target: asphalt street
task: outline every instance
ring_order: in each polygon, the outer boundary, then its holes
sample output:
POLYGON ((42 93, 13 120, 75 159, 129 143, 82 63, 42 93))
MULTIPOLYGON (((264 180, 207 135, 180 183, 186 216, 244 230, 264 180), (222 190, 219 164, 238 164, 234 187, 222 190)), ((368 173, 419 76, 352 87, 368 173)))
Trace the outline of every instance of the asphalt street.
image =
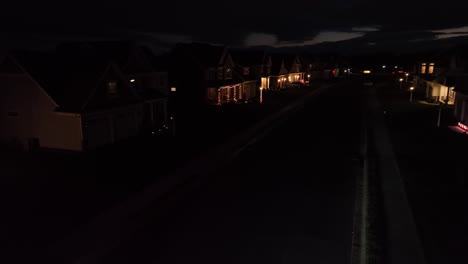
POLYGON ((362 110, 361 85, 338 85, 323 93, 307 104, 301 112, 293 116, 216 173, 205 175, 160 199, 138 215, 141 220, 134 234, 122 240, 119 246, 97 259, 98 263, 293 263, 350 263, 353 231, 355 183, 359 165, 356 159, 359 152, 362 110))

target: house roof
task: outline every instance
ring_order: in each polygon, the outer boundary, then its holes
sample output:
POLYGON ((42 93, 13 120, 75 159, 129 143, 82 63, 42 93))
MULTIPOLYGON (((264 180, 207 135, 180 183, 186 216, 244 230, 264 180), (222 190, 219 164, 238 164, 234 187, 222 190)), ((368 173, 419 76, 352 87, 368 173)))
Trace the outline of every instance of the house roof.
POLYGON ((274 75, 278 75, 280 72, 281 66, 284 60, 283 55, 279 54, 270 54, 269 57, 270 55, 272 65, 271 66, 271 74, 274 75))
POLYGON ((78 53, 74 58, 62 57, 54 53, 48 53, 33 51, 14 51, 10 55, 23 67, 54 101, 59 107, 59 111, 70 112, 80 112, 90 95, 96 87, 100 79, 108 68, 109 64, 102 61, 92 61, 85 57, 80 57, 78 53))

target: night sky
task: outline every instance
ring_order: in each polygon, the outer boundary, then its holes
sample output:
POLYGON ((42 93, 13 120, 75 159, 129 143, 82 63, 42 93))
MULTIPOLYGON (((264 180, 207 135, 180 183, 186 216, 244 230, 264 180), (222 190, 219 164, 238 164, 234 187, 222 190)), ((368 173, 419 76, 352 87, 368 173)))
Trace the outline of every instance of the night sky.
POLYGON ((414 42, 468 35, 468 19, 466 15, 467 4, 458 0, 437 1, 433 0, 425 1, 420 0, 410 1, 395 0, 391 1, 363 0, 358 1, 340 0, 316 1, 264 1, 242 0, 224 1, 214 0, 184 1, 172 0, 168 2, 158 1, 105 0, 97 1, 54 1, 46 0, 27 3, 16 1, 5 4, 2 8, 5 11, 0 18, 0 30, 9 38, 21 38, 25 36, 64 38, 79 36, 89 38, 98 37, 137 36, 168 44, 179 42, 199 41, 237 46, 267 45, 277 47, 301 46, 329 41, 333 42, 367 36, 373 36, 369 45, 385 45, 396 39, 414 42))

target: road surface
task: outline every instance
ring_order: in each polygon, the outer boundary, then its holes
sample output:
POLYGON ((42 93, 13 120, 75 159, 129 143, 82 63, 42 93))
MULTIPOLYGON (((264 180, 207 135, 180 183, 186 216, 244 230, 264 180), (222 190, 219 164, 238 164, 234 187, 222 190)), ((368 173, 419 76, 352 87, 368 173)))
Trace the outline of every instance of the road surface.
POLYGON ((218 263, 350 263, 353 229, 355 184, 359 163, 355 161, 359 151, 361 124, 361 106, 360 85, 333 87, 306 105, 302 111, 288 120, 216 173, 202 176, 198 181, 186 185, 166 196, 138 215, 142 220, 133 235, 121 241, 120 246, 100 257, 97 263, 218 263))

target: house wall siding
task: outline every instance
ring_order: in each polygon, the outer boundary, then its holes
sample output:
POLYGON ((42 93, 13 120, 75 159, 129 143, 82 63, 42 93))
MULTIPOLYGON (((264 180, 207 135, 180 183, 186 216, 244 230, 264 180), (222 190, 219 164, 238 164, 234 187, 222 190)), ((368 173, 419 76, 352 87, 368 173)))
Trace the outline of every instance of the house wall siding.
POLYGON ((74 151, 83 151, 82 136, 81 114, 68 114, 57 112, 51 112, 42 114, 41 121, 44 125, 40 127, 39 135, 40 141, 40 146, 45 148, 69 150, 74 151))
POLYGON ((7 142, 16 141, 23 149, 28 149, 32 140, 36 141, 37 147, 71 150, 82 150, 81 123, 79 115, 63 114, 55 112, 56 105, 48 95, 26 74, 16 74, 14 75, 0 75, 0 87, 1 91, 0 102, 0 140, 7 142), (17 116, 11 116, 14 112, 17 116))
POLYGON ((99 112, 88 113, 84 114, 82 119, 83 125, 83 138, 85 142, 85 149, 93 149, 100 146, 113 143, 128 138, 133 137, 138 135, 142 126, 142 122, 143 104, 117 108, 99 112))

